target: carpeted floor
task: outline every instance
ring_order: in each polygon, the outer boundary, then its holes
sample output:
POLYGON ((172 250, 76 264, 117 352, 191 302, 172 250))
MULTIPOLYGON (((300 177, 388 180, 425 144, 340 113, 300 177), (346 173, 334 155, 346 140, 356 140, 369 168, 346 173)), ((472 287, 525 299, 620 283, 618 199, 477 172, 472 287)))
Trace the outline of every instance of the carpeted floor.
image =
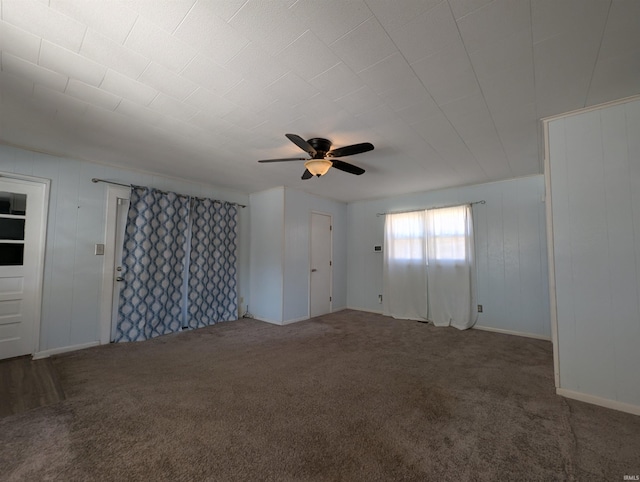
POLYGON ((547 342, 474 330, 464 332, 349 310, 282 327, 245 319, 143 342, 101 346, 53 358, 67 399, 62 402, 0 419, 0 479, 14 481, 62 480, 67 481, 180 481, 203 480, 238 481, 413 480, 417 481, 516 480, 623 480, 624 475, 640 475, 640 417, 564 399, 554 394, 551 344, 547 342))
POLYGON ((12 415, 36 408, 53 404, 64 400, 64 394, 55 369, 52 365, 52 361, 48 358, 36 360, 32 360, 30 355, 0 361, 0 418, 12 415))

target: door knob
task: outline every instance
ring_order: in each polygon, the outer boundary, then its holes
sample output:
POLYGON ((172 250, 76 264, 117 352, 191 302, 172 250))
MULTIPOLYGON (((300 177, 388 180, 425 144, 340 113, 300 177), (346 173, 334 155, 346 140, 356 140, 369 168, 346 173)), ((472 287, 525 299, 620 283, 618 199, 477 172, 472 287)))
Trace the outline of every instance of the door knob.
POLYGON ((122 277, 117 277, 116 280, 118 282, 124 281, 124 278, 122 277))
POLYGON ((315 272, 318 270, 316 269, 311 269, 311 272, 315 272))

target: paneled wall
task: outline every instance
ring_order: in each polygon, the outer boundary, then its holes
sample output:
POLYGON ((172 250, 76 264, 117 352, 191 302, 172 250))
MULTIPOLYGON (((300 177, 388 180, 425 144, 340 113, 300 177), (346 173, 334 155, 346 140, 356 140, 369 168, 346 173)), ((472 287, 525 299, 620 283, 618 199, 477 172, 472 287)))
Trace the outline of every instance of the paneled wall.
POLYGON ((347 231, 347 204, 326 199, 289 188, 280 187, 266 191, 251 194, 252 215, 251 220, 251 279, 252 305, 249 310, 256 318, 278 324, 303 320, 309 318, 310 218, 313 211, 332 215, 333 229, 333 311, 346 308, 347 251, 346 247, 347 231))
POLYGON ((250 268, 251 290, 255 294, 249 307, 252 315, 261 320, 276 323, 281 323, 283 316, 283 255, 284 247, 283 243, 284 221, 284 187, 279 187, 269 190, 251 194, 250 201, 252 206, 250 234, 250 268))
POLYGON ((374 252, 373 245, 383 245, 384 233, 384 217, 375 214, 393 211, 401 211, 485 200, 486 204, 473 205, 477 262, 477 302, 483 305, 483 313, 479 314, 477 326, 502 331, 526 334, 547 338, 551 337, 550 327, 543 176, 532 176, 514 180, 412 194, 390 198, 348 204, 348 267, 347 304, 350 308, 381 312, 382 308, 377 296, 382 292, 383 254, 374 252))
POLYGON ((550 178, 552 205, 554 269, 558 335, 559 387, 569 396, 580 394, 624 404, 615 406, 640 414, 640 233, 640 99, 550 121, 548 125, 550 178))
MULTIPOLYGON (((102 265, 103 257, 94 255, 94 244, 105 242, 106 184, 101 183, 96 184, 89 181, 94 177, 125 183, 134 183, 182 193, 248 204, 249 199, 247 195, 211 186, 86 162, 62 158, 0 145, 0 171, 50 179, 51 183, 45 262, 40 344, 40 352, 99 341, 100 292, 103 281, 102 265)), ((240 209, 239 295, 247 300, 249 295, 249 208, 240 209)))

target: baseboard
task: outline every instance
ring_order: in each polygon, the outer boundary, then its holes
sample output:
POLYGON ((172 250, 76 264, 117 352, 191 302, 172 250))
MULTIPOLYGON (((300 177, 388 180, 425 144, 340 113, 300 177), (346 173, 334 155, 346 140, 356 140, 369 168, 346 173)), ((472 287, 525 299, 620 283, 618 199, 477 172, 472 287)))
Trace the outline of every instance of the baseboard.
POLYGON ((36 352, 31 359, 35 360, 49 357, 50 356, 63 353, 80 350, 100 345, 99 341, 92 342, 81 344, 47 350, 36 352))
MULTIPOLYGON (((297 318, 283 321, 278 321, 259 318, 254 318, 260 321, 283 326, 295 323, 302 321, 308 320, 310 319, 309 315, 297 318)), ((342 307, 332 311, 331 313, 335 313, 347 309, 347 308, 342 307)))
POLYGON ((371 313, 378 314, 383 314, 383 311, 381 310, 374 310, 362 308, 354 307, 348 307, 344 309, 346 309, 371 313))
POLYGON ((281 322, 281 325, 285 325, 292 324, 297 322, 304 321, 310 319, 308 316, 303 316, 305 317, 295 318, 297 319, 292 319, 281 322))
POLYGON ((640 406, 603 398, 583 393, 561 388, 556 388, 556 394, 568 398, 596 405, 615 410, 633 414, 634 415, 640 415, 640 406))
POLYGON ((282 325, 282 321, 277 320, 273 320, 257 317, 252 318, 258 321, 276 325, 280 326, 282 325))
POLYGON ((522 332, 515 331, 483 326, 475 325, 471 328, 484 331, 499 333, 502 334, 512 335, 537 339, 548 341, 551 341, 551 337, 541 335, 522 332))

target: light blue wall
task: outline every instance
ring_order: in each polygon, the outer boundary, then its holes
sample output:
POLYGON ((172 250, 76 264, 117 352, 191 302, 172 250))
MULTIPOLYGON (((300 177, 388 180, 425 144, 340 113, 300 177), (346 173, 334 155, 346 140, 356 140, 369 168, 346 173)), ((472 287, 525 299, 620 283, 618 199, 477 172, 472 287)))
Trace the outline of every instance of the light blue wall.
POLYGON ((551 338, 550 327, 544 199, 544 176, 532 176, 508 181, 411 194, 390 198, 348 204, 348 267, 347 304, 350 308, 381 312, 382 306, 378 301, 378 295, 382 293, 382 277, 383 255, 373 251, 373 245, 383 245, 384 231, 384 216, 376 217, 376 213, 417 209, 485 200, 486 204, 473 206, 477 262, 477 302, 483 305, 483 313, 479 314, 477 325, 494 329, 551 338))
POLYGON ((283 277, 284 269, 283 265, 284 201, 284 188, 280 187, 256 193, 250 195, 251 210, 250 235, 250 284, 253 295, 249 309, 252 315, 261 320, 280 324, 283 319, 283 277))
POLYGON ((347 231, 347 204, 314 196, 294 189, 280 187, 250 195, 252 209, 251 224, 251 286, 252 298, 250 312, 258 319, 280 324, 307 319, 309 315, 310 216, 313 211, 331 214, 333 223, 333 294, 333 311, 346 308, 347 251, 346 247, 347 231))
POLYGON ((312 212, 319 212, 332 215, 333 233, 333 269, 332 288, 333 298, 332 307, 333 311, 346 308, 347 250, 347 204, 318 197, 288 187, 285 191, 285 218, 284 285, 284 322, 307 318, 309 314, 310 225, 312 212))
MULTIPOLYGON (((94 244, 105 242, 106 185, 102 183, 94 184, 90 180, 94 177, 127 183, 150 186, 182 193, 248 204, 249 196, 220 188, 86 162, 62 158, 0 145, 0 171, 37 177, 51 180, 51 186, 45 259, 40 346, 39 352, 99 341, 100 298, 103 276, 102 268, 103 257, 94 255, 94 244)), ((246 299, 249 294, 249 208, 240 209, 239 294, 246 299)))
POLYGON ((640 226, 640 101, 608 107, 555 120, 549 123, 550 167, 558 340, 560 388, 636 406, 635 413, 640 413, 640 226))
POLYGON ((381 200, 354 203, 347 205, 290 189, 279 188, 250 196, 220 188, 155 175, 41 154, 0 145, 0 170, 51 179, 51 190, 45 270, 40 352, 99 340, 99 299, 102 282, 102 257, 93 255, 94 244, 104 242, 106 186, 89 182, 92 177, 156 187, 194 195, 210 197, 252 205, 240 211, 239 291, 250 311, 259 318, 280 322, 308 317, 309 220, 311 210, 332 214, 334 224, 333 243, 334 276, 333 281, 334 310, 348 307, 377 311, 381 309, 377 297, 382 287, 382 255, 373 252, 373 244, 382 244, 384 218, 376 216, 376 212, 417 208, 485 199, 488 204, 475 207, 478 257, 478 299, 485 307, 478 324, 505 330, 549 336, 548 307, 542 176, 511 181, 409 195, 381 200))

